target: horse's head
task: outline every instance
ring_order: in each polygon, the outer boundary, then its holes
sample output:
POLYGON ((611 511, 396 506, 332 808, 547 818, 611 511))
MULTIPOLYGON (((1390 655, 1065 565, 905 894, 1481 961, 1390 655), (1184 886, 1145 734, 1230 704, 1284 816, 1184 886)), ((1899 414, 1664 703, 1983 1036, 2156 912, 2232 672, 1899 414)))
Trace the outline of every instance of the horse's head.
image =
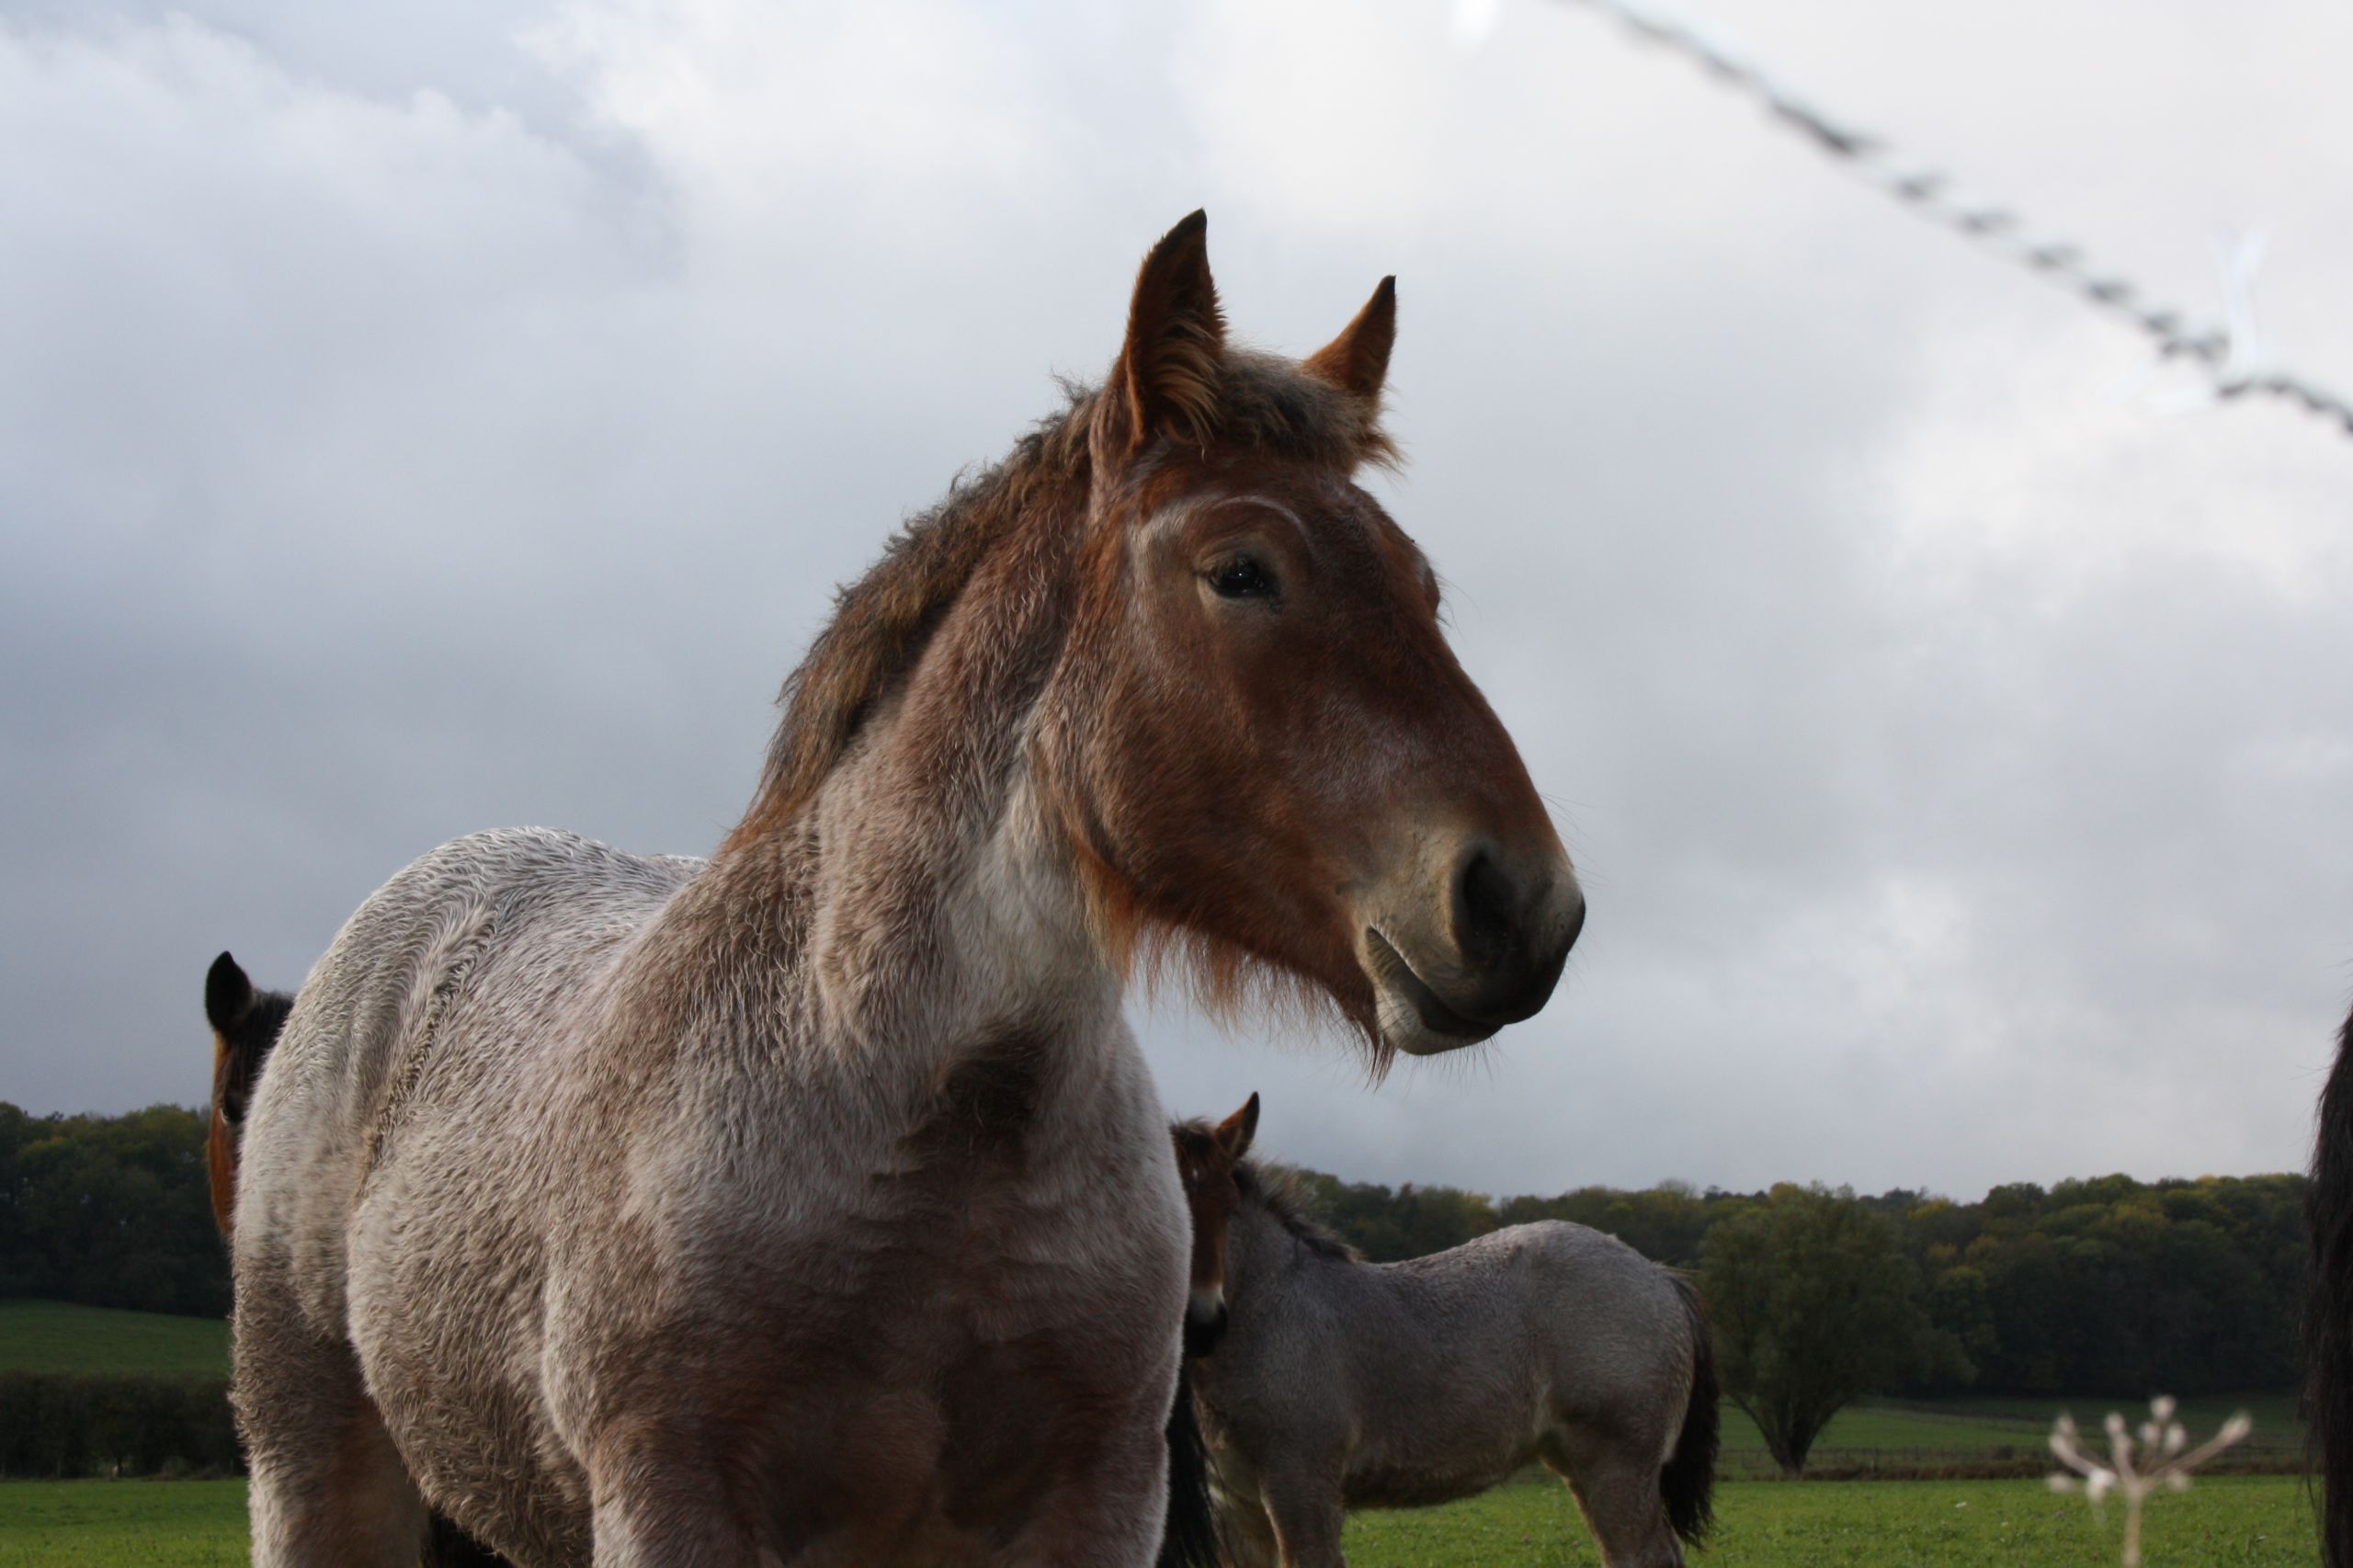
POLYGON ((1549 997, 1584 919, 1585 903, 1566 855, 1509 736, 1450 651, 1439 624, 1439 582, 1420 550, 1353 476, 1392 452, 1377 419, 1394 328, 1394 282, 1387 279, 1335 342, 1299 363, 1228 347, 1197 212, 1162 239, 1141 268, 1123 350, 1092 410, 1090 513, 1060 698, 1046 712, 1065 767, 1064 806, 1110 937, 1165 934, 1201 958, 1213 1001, 1256 961, 1326 994, 1380 1050, 1431 1054, 1474 1042, 1535 1013, 1549 997))
POLYGON ((218 1225, 226 1235, 233 1221, 238 1133, 263 1063, 291 1008, 292 999, 288 994, 258 990, 229 952, 223 951, 208 971, 204 1006, 214 1041, 213 1085, 208 1136, 208 1165, 212 1203, 218 1225))
POLYGON ((1258 1096, 1254 1093, 1241 1108, 1212 1129, 1204 1120, 1175 1124, 1171 1130, 1192 1232, 1190 1286, 1184 1324, 1184 1351, 1188 1358, 1209 1354, 1226 1326, 1228 1312, 1224 1292, 1227 1234, 1243 1199, 1236 1173, 1252 1142, 1259 1113, 1258 1096))

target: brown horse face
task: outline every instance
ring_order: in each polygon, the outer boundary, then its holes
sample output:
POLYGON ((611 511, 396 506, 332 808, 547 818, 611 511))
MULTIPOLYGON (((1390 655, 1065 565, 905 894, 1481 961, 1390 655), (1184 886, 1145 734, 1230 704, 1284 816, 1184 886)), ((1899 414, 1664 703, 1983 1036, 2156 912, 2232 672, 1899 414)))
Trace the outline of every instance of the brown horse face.
POLYGON ((1146 260, 1122 357, 1097 415, 1097 508, 1074 638, 1091 666, 1094 714, 1085 732, 1085 846, 1130 905, 1124 918, 1197 937, 1214 981, 1250 959, 1310 981, 1384 1048, 1426 1055, 1477 1041, 1540 1008, 1583 922, 1584 901, 1563 850, 1509 737, 1451 653, 1439 626, 1438 580, 1415 543, 1349 476, 1360 458, 1384 449, 1373 421, 1393 324, 1393 293, 1387 283, 1338 341, 1300 366, 1225 352, 1198 224, 1188 221, 1146 260), (1245 435, 1269 417, 1290 441, 1245 435))
POLYGON ((1192 1230, 1191 1279, 1184 1325, 1185 1354, 1190 1358, 1209 1354, 1224 1330, 1228 1315, 1224 1289, 1227 1235, 1242 1199, 1235 1169, 1248 1152, 1258 1119, 1259 1100, 1255 1092, 1241 1108, 1213 1129, 1205 1130, 1201 1123, 1180 1124, 1171 1129, 1192 1230))

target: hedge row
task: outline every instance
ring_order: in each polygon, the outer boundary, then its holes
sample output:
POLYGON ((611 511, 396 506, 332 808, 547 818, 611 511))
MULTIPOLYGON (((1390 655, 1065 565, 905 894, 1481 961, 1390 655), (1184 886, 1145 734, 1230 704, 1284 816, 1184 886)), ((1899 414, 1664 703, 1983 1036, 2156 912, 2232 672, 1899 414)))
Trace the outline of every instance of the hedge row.
POLYGON ((0 1476, 67 1478, 91 1475, 228 1474, 243 1469, 224 1380, 0 1371, 0 1476))

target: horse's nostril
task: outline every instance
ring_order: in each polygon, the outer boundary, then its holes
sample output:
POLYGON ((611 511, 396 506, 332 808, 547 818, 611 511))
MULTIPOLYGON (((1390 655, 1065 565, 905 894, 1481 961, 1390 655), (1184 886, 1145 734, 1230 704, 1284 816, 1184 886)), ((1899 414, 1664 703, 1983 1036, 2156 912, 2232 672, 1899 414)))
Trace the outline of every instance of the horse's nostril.
POLYGON ((1563 952, 1573 949, 1580 935, 1586 917, 1587 904, 1581 889, 1572 889, 1570 896, 1574 901, 1574 906, 1567 919, 1565 932, 1562 946, 1563 952))
POLYGON ((1513 944, 1517 924, 1517 889, 1487 844, 1475 842, 1457 861, 1451 900, 1455 942, 1467 967, 1485 968, 1503 960, 1513 944))

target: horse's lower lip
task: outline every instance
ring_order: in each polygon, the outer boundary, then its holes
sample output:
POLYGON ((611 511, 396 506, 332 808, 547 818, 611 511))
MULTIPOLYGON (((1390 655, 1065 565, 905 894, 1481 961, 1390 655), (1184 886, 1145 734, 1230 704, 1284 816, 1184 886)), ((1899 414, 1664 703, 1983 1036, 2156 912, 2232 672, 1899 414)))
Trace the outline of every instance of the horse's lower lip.
POLYGON ((1492 1038, 1500 1026, 1477 1022, 1459 1014, 1445 1004, 1377 928, 1366 928, 1368 952, 1379 983, 1389 986, 1411 1003, 1426 1028, 1467 1045, 1492 1038))

